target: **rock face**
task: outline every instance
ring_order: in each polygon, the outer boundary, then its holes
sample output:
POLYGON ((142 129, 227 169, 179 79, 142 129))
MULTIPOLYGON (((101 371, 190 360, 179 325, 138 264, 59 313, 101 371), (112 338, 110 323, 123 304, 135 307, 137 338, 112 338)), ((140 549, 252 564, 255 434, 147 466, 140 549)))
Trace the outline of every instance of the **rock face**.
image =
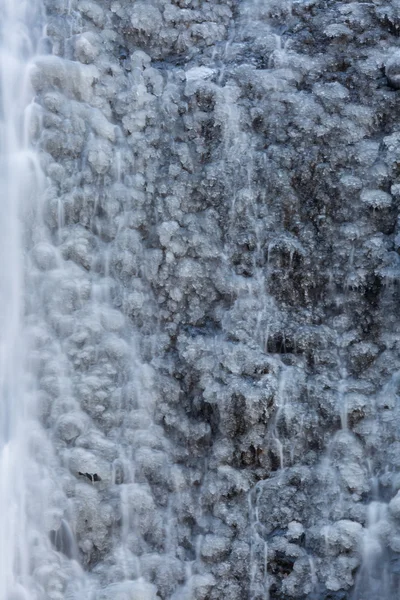
POLYGON ((42 325, 32 330, 42 402, 41 415, 56 450, 57 493, 47 501, 58 518, 49 528, 53 540, 73 535, 82 572, 77 576, 59 541, 57 585, 42 579, 47 598, 92 598, 129 600, 285 600, 393 600, 398 594, 400 566, 400 333, 398 280, 400 276, 400 113, 399 4, 393 1, 342 2, 319 0, 234 0, 70 1, 47 0, 47 53, 40 56, 31 75, 39 109, 31 126, 48 184, 42 213, 49 240, 38 240, 28 256, 43 310, 42 325))

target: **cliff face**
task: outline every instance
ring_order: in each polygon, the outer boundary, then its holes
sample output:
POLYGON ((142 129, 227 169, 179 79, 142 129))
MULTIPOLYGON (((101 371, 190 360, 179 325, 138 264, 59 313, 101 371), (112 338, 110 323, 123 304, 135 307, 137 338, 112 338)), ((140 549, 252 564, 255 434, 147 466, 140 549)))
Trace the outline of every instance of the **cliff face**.
POLYGON ((76 1, 47 0, 47 37, 32 76, 39 110, 31 125, 48 183, 42 211, 49 238, 35 245, 29 256, 44 314, 36 335, 43 424, 51 432, 58 489, 47 501, 56 518, 49 528, 53 544, 60 552, 56 586, 43 579, 48 598, 96 598, 117 600, 370 599, 393 600, 398 594, 400 559, 400 437, 399 256, 398 205, 400 197, 400 6, 395 1, 343 2, 316 0, 230 0, 76 1), (76 580, 68 574, 71 556, 78 556, 85 570, 76 580))

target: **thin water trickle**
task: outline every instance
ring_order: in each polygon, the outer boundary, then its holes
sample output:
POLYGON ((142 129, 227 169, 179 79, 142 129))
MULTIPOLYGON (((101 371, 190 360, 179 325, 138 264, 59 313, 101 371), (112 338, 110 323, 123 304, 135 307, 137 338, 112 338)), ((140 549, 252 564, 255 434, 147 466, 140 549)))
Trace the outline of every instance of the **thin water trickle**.
POLYGON ((266 531, 259 519, 259 500, 262 490, 263 482, 259 482, 253 490, 248 494, 248 505, 250 525, 250 573, 249 600, 256 600, 260 598, 264 600, 269 600, 270 596, 270 583, 268 572, 268 543, 266 540, 266 531))

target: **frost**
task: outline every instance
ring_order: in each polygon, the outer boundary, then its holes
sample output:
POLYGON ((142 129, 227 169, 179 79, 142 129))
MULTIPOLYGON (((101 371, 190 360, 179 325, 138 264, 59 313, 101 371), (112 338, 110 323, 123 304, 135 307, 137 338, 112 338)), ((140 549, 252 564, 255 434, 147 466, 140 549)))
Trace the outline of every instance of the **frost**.
POLYGON ((346 25, 342 24, 330 24, 324 31, 325 35, 330 38, 334 38, 349 37, 353 36, 353 33, 351 29, 349 29, 346 25))
POLYGON ((389 208, 392 204, 392 196, 386 192, 379 190, 362 190, 360 197, 361 201, 368 206, 376 209, 380 209, 389 208))

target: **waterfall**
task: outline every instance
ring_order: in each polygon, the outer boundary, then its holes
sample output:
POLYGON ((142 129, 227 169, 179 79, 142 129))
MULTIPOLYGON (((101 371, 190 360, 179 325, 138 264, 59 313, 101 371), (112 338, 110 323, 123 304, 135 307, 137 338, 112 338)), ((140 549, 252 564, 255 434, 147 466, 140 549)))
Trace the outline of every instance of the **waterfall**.
MULTIPOLYGON (((134 597, 153 600, 157 588, 144 577, 138 556, 147 552, 150 571, 156 558, 160 566, 175 560, 162 546, 167 514, 157 513, 148 478, 163 497, 166 477, 172 494, 175 475, 167 464, 162 430, 154 424, 154 376, 152 368, 140 359, 138 335, 124 314, 145 302, 146 271, 151 269, 150 258, 139 251, 137 235, 112 216, 110 228, 122 231, 115 249, 106 245, 107 233, 98 217, 105 193, 110 204, 125 197, 130 178, 122 178, 120 154, 125 142, 116 147, 112 167, 113 177, 107 189, 102 177, 111 143, 98 142, 97 132, 116 142, 122 138, 120 129, 107 121, 91 101, 91 88, 97 72, 56 56, 49 38, 42 4, 5 1, 2 8, 0 68, 1 82, 1 189, 5 213, 0 225, 1 291, 1 431, 0 600, 73 600, 134 597), (74 178, 70 177, 70 198, 79 196, 86 160, 96 173, 89 210, 78 227, 71 226, 68 204, 54 185, 64 168, 50 160, 45 135, 50 111, 66 100, 55 90, 61 86, 73 108, 90 120, 94 132, 88 135, 89 150, 73 162, 74 178), (117 300, 110 268, 125 278, 136 274, 137 291, 118 290, 117 300), (94 248, 83 224, 104 238, 94 248), (151 547, 159 550, 160 557, 150 552, 151 547)), ((64 122, 55 136, 62 139, 64 122)))
POLYGON ((27 340, 24 321, 25 303, 25 243, 27 221, 32 214, 37 195, 41 193, 38 160, 31 148, 29 137, 29 106, 33 97, 29 79, 29 70, 37 41, 35 36, 40 16, 40 8, 37 2, 17 2, 5 0, 1 4, 0 61, 0 190, 2 205, 2 216, 0 226, 0 415, 0 532, 0 597, 5 600, 12 598, 34 598, 29 594, 30 554, 32 528, 29 522, 29 480, 33 473, 30 443, 32 421, 34 414, 34 399, 31 393, 28 369, 27 340))
POLYGON ((400 265, 398 80, 400 12, 396 3, 305 0, 0 0, 0 521, 0 600, 359 600, 397 600, 400 578, 400 355, 398 318, 400 265))

